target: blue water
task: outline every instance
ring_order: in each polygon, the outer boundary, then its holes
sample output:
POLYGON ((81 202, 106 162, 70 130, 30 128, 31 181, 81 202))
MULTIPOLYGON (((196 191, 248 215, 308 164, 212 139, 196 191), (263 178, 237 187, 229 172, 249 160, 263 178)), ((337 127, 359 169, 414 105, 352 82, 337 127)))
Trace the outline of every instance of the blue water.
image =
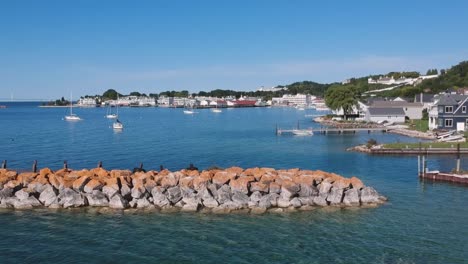
MULTIPOLYGON (((33 160, 38 160, 39 167, 60 168, 65 160, 75 169, 94 167, 100 160, 107 169, 120 168, 132 169, 143 162, 145 169, 158 169, 160 165, 175 170, 187 167, 190 162, 201 168, 231 166, 318 169, 339 173, 347 177, 357 176, 391 200, 380 208, 353 210, 321 210, 284 214, 250 215, 244 214, 222 215, 179 213, 170 214, 126 212, 99 213, 93 210, 72 210, 0 211, 0 225, 2 229, 0 248, 2 263, 69 262, 114 263, 142 262, 155 263, 217 263, 221 262, 252 263, 468 263, 468 187, 442 183, 420 182, 417 177, 417 161, 415 157, 401 156, 372 156, 344 151, 348 147, 363 143, 372 137, 379 142, 413 142, 417 140, 391 134, 367 133, 305 137, 275 136, 275 127, 292 128, 299 122, 301 127, 317 127, 303 114, 316 114, 313 110, 302 111, 286 108, 225 109, 219 115, 203 109, 193 116, 183 114, 181 109, 147 108, 120 108, 120 117, 126 128, 121 132, 114 132, 110 127, 112 123, 104 118, 107 109, 75 109, 84 121, 72 123, 61 120, 68 110, 64 108, 38 108, 36 103, 15 103, 0 111, 0 160, 8 160, 9 168, 30 169, 33 160)), ((455 164, 454 157, 429 157, 428 165, 430 169, 451 170, 455 164)), ((468 167, 468 159, 462 159, 462 167, 468 167)))

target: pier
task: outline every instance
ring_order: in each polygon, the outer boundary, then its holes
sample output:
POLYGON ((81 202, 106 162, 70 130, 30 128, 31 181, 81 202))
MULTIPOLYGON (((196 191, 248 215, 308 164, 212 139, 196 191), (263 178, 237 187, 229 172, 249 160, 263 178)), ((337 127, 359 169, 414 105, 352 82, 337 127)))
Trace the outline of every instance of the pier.
POLYGON ((311 129, 313 128, 305 129, 281 129, 277 127, 276 129, 276 133, 277 135, 288 134, 293 134, 296 132, 305 132, 303 133, 312 132, 313 134, 317 133, 326 135, 327 134, 339 134, 350 133, 354 134, 357 132, 365 132, 369 133, 374 132, 380 132, 385 133, 389 130, 386 128, 325 128, 311 129))

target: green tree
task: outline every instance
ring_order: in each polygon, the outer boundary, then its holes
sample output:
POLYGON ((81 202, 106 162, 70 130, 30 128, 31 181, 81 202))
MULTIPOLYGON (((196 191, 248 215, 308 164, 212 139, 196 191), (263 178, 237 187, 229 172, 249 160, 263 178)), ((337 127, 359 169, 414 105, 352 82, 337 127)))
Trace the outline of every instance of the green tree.
POLYGON ((338 85, 331 86, 325 93, 325 100, 326 104, 330 109, 334 110, 338 110, 343 109, 344 118, 346 121, 348 115, 350 114, 354 106, 358 105, 358 100, 360 97, 360 93, 357 87, 353 85, 345 85, 345 86, 337 84, 338 85))
POLYGON ((103 93, 102 97, 105 98, 113 100, 116 100, 118 96, 123 96, 117 92, 117 91, 113 89, 111 89, 107 90, 107 91, 103 93))

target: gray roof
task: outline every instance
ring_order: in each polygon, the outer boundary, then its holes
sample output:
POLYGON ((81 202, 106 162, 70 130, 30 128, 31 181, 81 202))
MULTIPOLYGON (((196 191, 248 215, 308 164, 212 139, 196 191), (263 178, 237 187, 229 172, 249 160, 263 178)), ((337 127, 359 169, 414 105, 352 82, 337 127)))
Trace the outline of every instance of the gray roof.
POLYGON ((468 97, 468 96, 464 95, 452 94, 444 94, 446 95, 441 95, 439 101, 438 100, 438 105, 458 105, 458 103, 462 101, 468 97))
POLYGON ((370 107, 369 109, 368 107, 369 114, 373 116, 385 116, 390 115, 405 116, 405 112, 404 112, 403 108, 382 108, 370 107))
MULTIPOLYGON (((429 94, 423 93, 422 96, 422 103, 428 103, 433 102, 434 98, 434 95, 433 94, 429 94)), ((414 102, 421 102, 421 94, 417 94, 416 93, 414 102)))
POLYGON ((424 106, 420 103, 411 103, 404 101, 374 101, 371 106, 371 107, 382 108, 391 108, 398 107, 396 108, 403 107, 420 107, 424 106))

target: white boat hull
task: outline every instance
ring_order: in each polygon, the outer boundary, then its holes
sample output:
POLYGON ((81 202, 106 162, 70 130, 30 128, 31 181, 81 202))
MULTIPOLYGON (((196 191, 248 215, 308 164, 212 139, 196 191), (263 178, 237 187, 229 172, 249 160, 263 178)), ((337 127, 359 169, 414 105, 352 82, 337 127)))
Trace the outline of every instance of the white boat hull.
POLYGON ((72 116, 65 116, 65 120, 68 121, 78 121, 82 120, 81 118, 75 115, 70 115, 72 116))

